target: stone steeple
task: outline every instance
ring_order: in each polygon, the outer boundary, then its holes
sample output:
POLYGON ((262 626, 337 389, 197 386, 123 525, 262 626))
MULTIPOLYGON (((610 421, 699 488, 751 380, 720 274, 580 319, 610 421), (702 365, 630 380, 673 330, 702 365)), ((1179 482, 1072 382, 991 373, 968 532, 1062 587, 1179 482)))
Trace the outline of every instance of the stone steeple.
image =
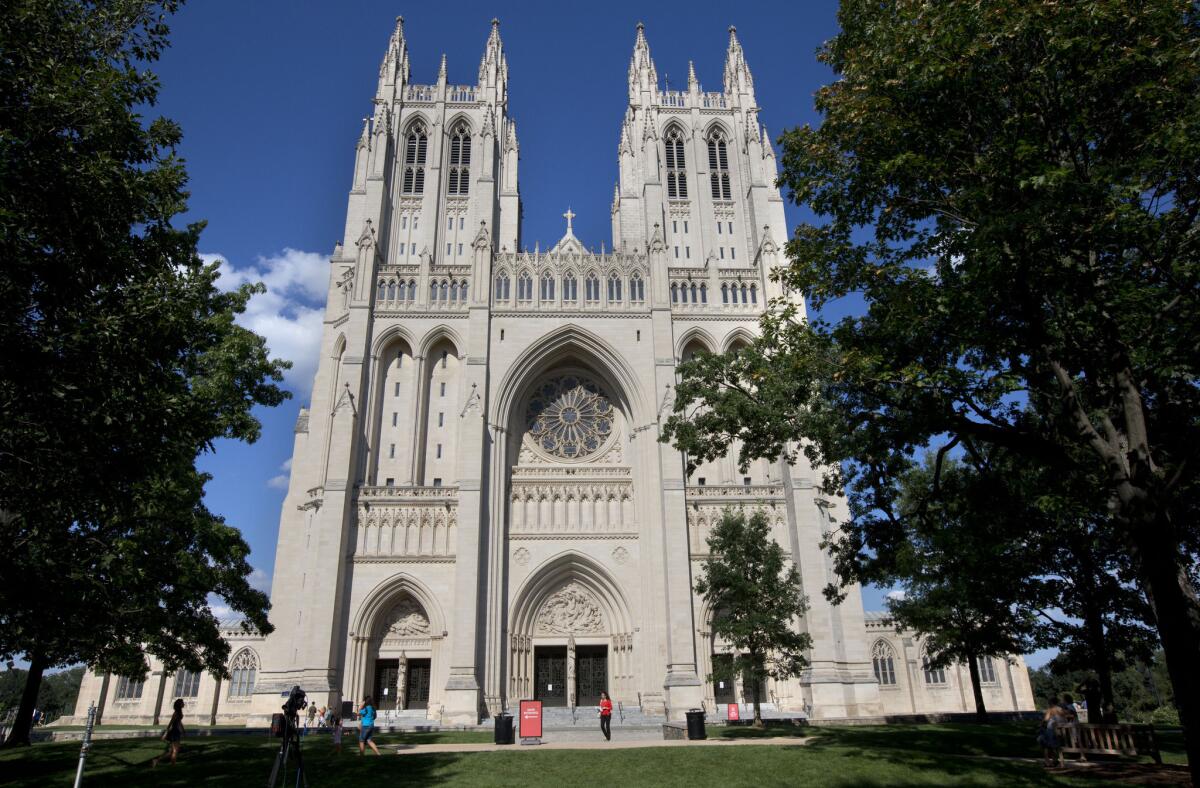
POLYGON ((410 75, 410 67, 404 31, 404 20, 402 16, 396 16, 396 23, 380 66, 378 87, 376 97, 380 99, 396 99, 399 88, 408 82, 410 75))
POLYGON ((752 106, 754 102, 754 95, 753 80, 734 26, 730 26, 729 31, 730 36, 724 71, 724 92, 731 97, 740 95, 748 97, 748 104, 752 106))
POLYGON ((636 38, 628 74, 630 103, 645 104, 653 103, 657 90, 658 81, 656 68, 650 54, 650 50, 645 36, 643 23, 639 22, 636 28, 636 38), (645 102, 641 100, 643 94, 647 94, 645 102))
POLYGON ((491 21, 491 29, 479 67, 478 86, 484 92, 484 97, 493 102, 502 102, 506 99, 507 81, 507 64, 499 31, 499 20, 494 17, 491 21))

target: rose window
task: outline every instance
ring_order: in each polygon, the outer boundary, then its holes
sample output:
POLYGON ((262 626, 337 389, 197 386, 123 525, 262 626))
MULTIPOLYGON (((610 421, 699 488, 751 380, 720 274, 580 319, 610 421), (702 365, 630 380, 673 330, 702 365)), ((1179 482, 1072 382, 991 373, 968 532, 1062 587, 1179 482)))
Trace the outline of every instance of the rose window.
POLYGON ((544 453, 568 459, 580 459, 596 453, 613 433, 614 409, 606 396, 595 382, 579 375, 570 374, 546 381, 531 396, 526 415, 527 430, 535 443, 544 453))

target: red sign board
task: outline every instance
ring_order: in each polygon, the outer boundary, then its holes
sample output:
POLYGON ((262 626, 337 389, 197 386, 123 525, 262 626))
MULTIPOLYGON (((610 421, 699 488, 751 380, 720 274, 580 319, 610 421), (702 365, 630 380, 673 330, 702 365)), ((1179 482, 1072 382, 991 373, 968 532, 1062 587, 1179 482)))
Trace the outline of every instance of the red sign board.
POLYGON ((730 721, 740 721, 740 716, 739 707, 737 703, 727 704, 727 719, 730 721))
POLYGON ((537 700, 521 700, 519 706, 519 738, 542 738, 542 702, 537 700))

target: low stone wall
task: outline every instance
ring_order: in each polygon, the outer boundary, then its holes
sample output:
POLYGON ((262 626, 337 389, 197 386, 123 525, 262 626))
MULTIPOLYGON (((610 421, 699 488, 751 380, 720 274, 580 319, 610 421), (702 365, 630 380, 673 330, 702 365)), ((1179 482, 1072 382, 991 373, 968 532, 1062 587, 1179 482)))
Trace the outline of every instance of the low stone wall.
POLYGON ((662 723, 662 731, 664 740, 678 740, 687 739, 687 728, 685 723, 662 723))
MULTIPOLYGON (((898 724, 933 724, 957 722, 972 723, 976 721, 976 714, 972 712, 955 712, 953 713, 936 713, 874 716, 870 717, 811 719, 805 723, 812 726, 856 726, 898 724)), ((1041 719, 1042 713, 1037 711, 1002 711, 988 713, 987 717, 990 722, 1033 720, 1041 719)))

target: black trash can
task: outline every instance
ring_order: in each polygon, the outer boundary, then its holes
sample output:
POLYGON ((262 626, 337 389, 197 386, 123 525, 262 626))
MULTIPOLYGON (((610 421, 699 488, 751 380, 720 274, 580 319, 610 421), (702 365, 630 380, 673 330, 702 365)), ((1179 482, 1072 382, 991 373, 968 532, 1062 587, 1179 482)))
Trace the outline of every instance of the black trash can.
POLYGON ((494 740, 496 745, 509 745, 514 744, 513 716, 505 712, 501 712, 495 716, 495 727, 494 740))
POLYGON ((705 722, 705 712, 701 709, 692 709, 686 712, 687 728, 687 735, 689 740, 701 740, 706 739, 705 722))

